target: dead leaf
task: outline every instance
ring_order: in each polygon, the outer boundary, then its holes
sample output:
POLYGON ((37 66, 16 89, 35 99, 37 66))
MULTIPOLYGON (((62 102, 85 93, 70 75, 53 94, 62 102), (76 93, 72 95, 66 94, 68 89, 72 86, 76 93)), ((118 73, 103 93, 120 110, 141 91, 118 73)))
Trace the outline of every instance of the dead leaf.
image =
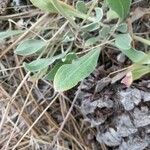
POLYGON ((121 84, 122 82, 125 86, 126 84, 126 87, 130 87, 133 81, 132 71, 131 73, 131 71, 127 73, 125 77, 121 80, 121 84))

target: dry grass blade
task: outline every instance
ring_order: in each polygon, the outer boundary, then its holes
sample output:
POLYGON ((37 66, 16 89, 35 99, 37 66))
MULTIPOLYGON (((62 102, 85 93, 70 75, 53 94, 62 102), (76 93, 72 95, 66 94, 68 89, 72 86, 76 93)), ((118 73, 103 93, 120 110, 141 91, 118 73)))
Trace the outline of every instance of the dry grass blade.
POLYGON ((20 143, 24 138, 31 130, 33 127, 39 120, 50 107, 56 100, 57 99, 59 95, 57 94, 55 97, 44 110, 35 121, 30 127, 23 135, 18 141, 15 146, 14 146, 12 150, 15 150, 18 146, 20 143))
POLYGON ((82 81, 78 89, 77 93, 72 102, 71 106, 68 111, 66 116, 65 116, 64 120, 61 125, 57 133, 54 137, 53 142, 51 144, 52 148, 53 147, 55 143, 57 140, 57 139, 62 131, 65 125, 65 124, 67 121, 70 115, 73 108, 78 97, 78 95, 81 89, 82 83, 82 81))
POLYGON ((1 131, 3 124, 7 115, 8 115, 11 105, 15 99, 16 96, 19 91, 22 87, 24 83, 27 79, 28 78, 30 73, 29 73, 27 74, 26 74, 25 78, 24 78, 14 93, 11 98, 8 104, 7 105, 5 112, 2 119, 0 123, 0 131, 1 131))
POLYGON ((29 29, 24 33, 12 44, 6 49, 1 53, 3 54, 0 54, 0 59, 2 57, 15 46, 29 34, 30 32, 31 31, 44 20, 45 20, 45 19, 48 15, 49 14, 44 14, 35 24, 30 27, 30 29, 29 29))
MULTIPOLYGON (((116 6, 113 12, 111 6, 106 5, 105 1, 93 0, 78 1, 64 0, 0 0, 0 4, 5 1, 5 5, 0 6, 0 91, 0 150, 55 150, 79 150, 136 149, 150 149, 149 141, 150 141, 149 129, 150 123, 150 88, 149 74, 144 76, 142 75, 149 71, 149 47, 150 10, 148 7, 150 4, 149 0, 133 0, 131 7, 130 12, 123 12, 129 16, 123 15, 124 21, 120 21, 118 17, 114 12, 119 13, 116 6), (76 76, 81 79, 75 86, 57 94, 58 87, 62 85, 67 86, 75 81, 76 76), (94 70, 90 75, 82 80, 81 74, 91 69, 94 70), (97 48, 100 53, 97 63, 92 63, 99 56, 91 51, 97 48), (142 52, 145 57, 136 63, 137 58, 142 56, 134 53, 142 52), (87 62, 95 66, 86 69, 87 62), (133 82, 134 77, 141 78, 133 82), (71 66, 67 68, 62 71, 64 66, 71 66), (125 49, 131 47, 130 51, 125 49), (81 63, 82 57, 84 63, 81 63), (56 85, 56 79, 59 79, 56 85), (76 66, 71 64, 77 63, 76 66), (90 51, 89 55, 85 56, 90 51)), ((108 2, 115 2, 115 6, 119 5, 115 1, 127 3, 122 0, 114 0, 108 2)), ((126 7, 119 7, 120 10, 124 8, 126 7)))

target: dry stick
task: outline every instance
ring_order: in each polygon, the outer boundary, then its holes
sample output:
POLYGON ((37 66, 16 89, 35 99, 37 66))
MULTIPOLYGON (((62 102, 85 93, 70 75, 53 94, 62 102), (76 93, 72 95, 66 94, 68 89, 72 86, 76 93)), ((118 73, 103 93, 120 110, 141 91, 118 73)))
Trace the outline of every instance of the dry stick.
POLYGON ((51 147, 53 147, 55 143, 57 140, 57 139, 62 131, 66 122, 67 121, 72 110, 76 101, 79 94, 80 89, 81 91, 82 81, 78 89, 77 93, 74 98, 72 102, 71 106, 66 116, 59 129, 53 140, 51 144, 51 147))
MULTIPOLYGON (((37 33, 31 30, 32 31, 30 31, 32 35, 32 33, 36 35, 35 36, 39 37, 41 39, 46 42, 46 40, 41 36, 37 33)), ((18 26, 16 22, 11 19, 8 19, 8 21, 16 25, 17 26, 18 26)), ((25 28, 23 29, 28 30, 28 28, 22 25, 21 24, 21 28, 25 28)))
POLYGON ((93 48, 90 48, 82 52, 79 52, 77 53, 78 55, 81 54, 88 52, 91 50, 92 50, 96 48, 104 46, 105 44, 109 44, 115 41, 113 38, 112 40, 108 41, 105 42, 92 47, 93 48))
POLYGON ((24 134, 13 148, 12 150, 15 150, 18 146, 20 143, 24 138, 30 131, 33 127, 39 120, 49 108, 55 101, 58 97, 59 95, 58 93, 55 97, 50 103, 39 116, 30 127, 24 134))
MULTIPOLYGON (((42 112, 41 115, 37 118, 37 120, 31 125, 31 127, 27 130, 27 132, 22 136, 22 139, 20 139, 20 142, 18 141, 18 145, 21 141, 32 128, 34 126, 38 120, 39 117, 41 116, 41 118, 48 108, 49 108, 50 106, 46 108, 44 111, 42 112), (43 112, 45 112, 43 113, 43 112)), ((64 29, 64 27, 68 24, 68 21, 55 34, 50 40, 48 40, 48 42, 52 41, 62 31, 62 29, 64 29)), ((18 93, 19 90, 17 90, 17 92, 14 93, 16 95, 18 93), (16 93, 16 94, 15 93, 16 93)), ((30 73, 29 71, 27 75, 29 75, 30 73)), ((46 15, 47 16, 47 15, 46 15)), ((25 80, 24 80, 25 81, 25 80)), ((56 96, 57 97, 57 96, 56 96)), ((13 99, 14 100, 14 99, 13 99)), ((51 104, 51 103, 50 103, 51 104)), ((7 111, 6 111, 7 112, 7 111)), ((16 144, 17 145, 17 144, 16 144)), ((17 146, 16 147, 17 147, 17 146)))
MULTIPOLYGON (((31 72, 28 72, 18 87, 12 96, 12 97, 7 105, 4 115, 0 123, 0 131, 1 131, 3 123, 4 123, 6 115, 8 115, 10 107, 13 102, 14 101, 17 94, 21 88, 28 77, 30 73, 31 72)), ((19 42, 33 29, 44 19, 48 16, 48 13, 47 13, 41 17, 32 27, 21 36, 11 45, 0 55, 0 58, 4 55, 10 50, 19 42)))
POLYGON ((23 13, 14 14, 10 15, 0 16, 0 20, 7 20, 11 18, 11 19, 16 18, 14 19, 18 18, 23 17, 25 18, 34 16, 38 14, 39 16, 39 14, 43 14, 43 12, 41 11, 37 11, 31 10, 33 11, 21 12, 23 13), (28 16, 27 17, 27 15, 28 15, 28 16))
POLYGON ((20 117, 21 117, 24 110, 29 99, 29 98, 34 86, 34 84, 33 84, 27 96, 22 108, 20 112, 14 127, 13 130, 10 135, 9 140, 8 140, 6 145, 5 150, 7 150, 8 147, 14 133, 17 126, 19 122, 20 117))
POLYGON ((133 38, 138 41, 147 45, 150 46, 150 40, 145 39, 139 36, 133 35, 133 38))
POLYGON ((12 44, 6 49, 4 50, 0 56, 0 59, 2 57, 10 50, 19 43, 22 39, 26 37, 30 31, 31 31, 41 22, 48 16, 48 13, 45 14, 33 25, 28 29, 30 30, 28 30, 24 33, 12 44))
POLYGON ((24 66, 18 66, 16 67, 8 68, 0 70, 0 72, 13 70, 19 69, 23 67, 24 66))
POLYGON ((15 99, 16 96, 18 92, 21 88, 28 77, 30 73, 30 72, 26 74, 26 75, 16 90, 12 96, 12 97, 7 105, 5 112, 2 119, 1 118, 0 127, 0 131, 1 131, 3 123, 4 123, 6 115, 7 116, 8 115, 10 107, 11 107, 11 105, 15 99))
POLYGON ((62 32, 69 22, 70 21, 66 21, 59 29, 47 42, 48 43, 49 43, 55 39, 57 35, 62 33, 62 32))
MULTIPOLYGON (((11 99, 9 94, 1 87, 3 86, 0 86, 0 92, 1 90, 4 94, 4 96, 5 94, 7 98, 11 99)), ((18 104, 14 101, 13 103, 16 108, 18 111, 19 112, 20 112, 19 105, 16 105, 18 104)), ((31 119, 30 121, 29 118, 25 118, 28 119, 29 122, 30 123, 26 122, 26 123, 28 127, 29 127, 31 123, 31 119)), ((23 119, 25 117, 25 113, 23 112, 22 116, 23 114, 23 119)), ((33 132, 36 136, 36 133, 33 129, 33 132)))
POLYGON ((95 6, 98 2, 98 0, 95 0, 92 4, 87 13, 87 18, 86 18, 83 20, 81 24, 82 27, 84 23, 85 23, 86 19, 88 19, 88 18, 90 15, 95 6))

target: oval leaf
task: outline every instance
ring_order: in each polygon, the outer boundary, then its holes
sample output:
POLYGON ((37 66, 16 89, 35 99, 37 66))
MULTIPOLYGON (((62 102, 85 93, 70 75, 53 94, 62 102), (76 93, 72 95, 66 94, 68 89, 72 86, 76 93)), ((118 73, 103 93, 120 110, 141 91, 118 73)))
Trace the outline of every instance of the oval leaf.
POLYGON ((63 13, 70 15, 68 16, 78 17, 83 19, 87 19, 92 21, 95 19, 93 18, 92 18, 83 13, 82 13, 74 8, 74 7, 71 6, 62 1, 58 0, 57 1, 51 0, 31 0, 31 1, 33 4, 34 5, 45 11, 49 12, 58 13, 65 14, 63 13), (63 8, 63 12, 60 12, 56 6, 55 4, 54 6, 54 2, 58 4, 63 8))
POLYGON ((18 45, 15 51, 16 54, 24 56, 30 55, 35 53, 40 50, 45 46, 46 46, 47 43, 41 40, 30 39, 28 40, 27 40, 18 45))
MULTIPOLYGON (((144 59, 142 58, 144 58, 148 55, 144 53, 144 52, 136 50, 137 49, 131 48, 131 49, 125 50, 121 49, 123 50, 121 50, 123 54, 125 54, 128 58, 134 62, 138 62, 142 60, 144 59)), ((144 64, 144 61, 143 62, 144 64)))
POLYGON ((43 58, 35 60, 30 63, 24 63, 23 65, 25 68, 26 69, 31 72, 36 72, 40 71, 45 68, 47 67, 55 61, 55 59, 51 58, 43 58))
POLYGON ((30 63, 25 63, 23 64, 26 69, 27 70, 31 72, 36 72, 40 71, 44 69, 50 65, 54 62, 56 61, 54 60, 58 60, 62 58, 67 54, 65 53, 63 53, 58 55, 51 57, 53 58, 42 58, 35 60, 30 63))
POLYGON ((78 84, 78 82, 82 80, 88 76, 95 68, 97 64, 97 62, 99 55, 100 50, 98 49, 94 49, 96 50, 91 51, 82 57, 77 60, 72 62, 72 64, 67 64, 60 67, 56 74, 54 78, 54 86, 55 90, 61 92, 61 91, 65 91, 73 87, 78 84))
POLYGON ((77 55, 74 53, 70 53, 66 55, 64 59, 63 57, 62 60, 57 62, 54 66, 49 72, 50 73, 46 74, 45 79, 51 81, 55 80, 54 79, 54 77, 56 73, 61 66, 65 64, 69 64, 72 63, 73 60, 77 59, 77 55))
POLYGON ((150 73, 150 65, 135 65, 133 68, 132 72, 133 78, 133 80, 135 80, 139 79, 143 76, 149 73, 150 73))
POLYGON ((130 49, 131 47, 132 38, 131 37, 129 34, 118 34, 115 38, 115 45, 120 49, 130 49))
POLYGON ((143 58, 147 56, 147 54, 143 53, 145 52, 139 51, 131 47, 132 38, 131 38, 129 34, 120 34, 116 36, 115 41, 115 46, 119 48, 123 54, 125 54, 128 58, 134 62, 138 62, 142 60, 143 58))
POLYGON ((127 16, 128 15, 131 3, 131 0, 107 0, 107 2, 110 8, 117 13, 122 20, 124 20, 127 16))
POLYGON ((110 8, 106 15, 108 21, 109 20, 115 19, 119 18, 118 14, 114 11, 111 9, 110 8))
POLYGON ((76 9, 81 12, 86 14, 87 12, 87 8, 85 2, 84 2, 80 0, 78 1, 77 1, 76 5, 76 9))
POLYGON ((96 22, 102 21, 101 20, 103 17, 103 9, 99 7, 96 7, 95 10, 96 15, 95 19, 95 23, 96 22))
POLYGON ((17 35, 24 32, 25 31, 19 30, 6 30, 8 31, 4 31, 0 32, 0 41, 4 39, 12 36, 17 35))
POLYGON ((30 0, 34 6, 38 7, 39 8, 44 11, 56 13, 59 12, 57 10, 53 5, 50 0, 30 0))
POLYGON ((100 28, 100 24, 98 22, 95 22, 88 24, 81 27, 81 30, 85 32, 92 31, 94 31, 100 28))

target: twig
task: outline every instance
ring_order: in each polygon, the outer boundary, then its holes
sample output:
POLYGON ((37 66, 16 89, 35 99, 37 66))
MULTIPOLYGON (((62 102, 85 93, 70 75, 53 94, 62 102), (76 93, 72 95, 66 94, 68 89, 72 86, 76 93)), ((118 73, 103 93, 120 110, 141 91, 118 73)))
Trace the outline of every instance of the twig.
POLYGON ((24 38, 28 35, 30 31, 32 31, 38 24, 39 26, 39 23, 43 21, 48 15, 48 13, 45 14, 33 25, 28 29, 30 30, 28 30, 24 33, 12 44, 6 49, 4 50, 0 56, 0 59, 2 57, 10 50, 15 46, 24 38))
POLYGON ((18 141, 15 146, 14 146, 12 150, 15 150, 17 148, 20 143, 24 138, 30 131, 39 120, 45 113, 49 108, 55 101, 58 97, 59 95, 58 93, 55 97, 44 110, 39 116, 33 123, 30 127, 18 141))
POLYGON ((78 97, 79 93, 81 89, 82 83, 83 83, 82 81, 75 96, 73 100, 70 108, 65 118, 64 119, 64 120, 61 125, 58 131, 53 140, 51 144, 51 147, 53 147, 55 143, 57 140, 57 139, 62 131, 70 115, 76 101, 78 97))

